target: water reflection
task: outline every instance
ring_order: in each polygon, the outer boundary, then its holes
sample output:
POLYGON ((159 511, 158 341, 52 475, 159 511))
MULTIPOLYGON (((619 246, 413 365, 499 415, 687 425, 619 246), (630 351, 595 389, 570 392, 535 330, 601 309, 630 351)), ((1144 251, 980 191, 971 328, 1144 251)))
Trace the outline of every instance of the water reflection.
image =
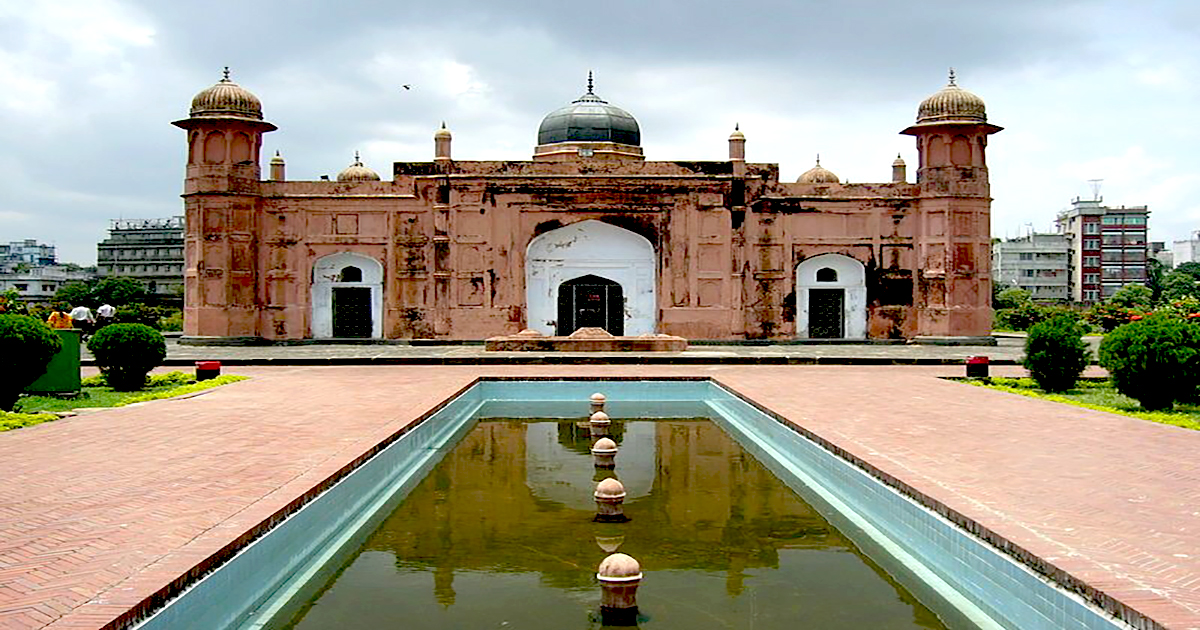
POLYGON ((639 594, 642 628, 732 627, 781 628, 943 628, 939 619, 857 552, 852 544, 709 420, 614 421, 611 435, 620 448, 615 471, 594 470, 587 427, 572 421, 481 421, 379 527, 329 584, 285 628, 600 628, 595 570, 601 560, 616 549, 637 558, 646 573, 639 594), (633 519, 628 524, 593 523, 595 483, 612 474, 626 486, 625 513, 633 519))

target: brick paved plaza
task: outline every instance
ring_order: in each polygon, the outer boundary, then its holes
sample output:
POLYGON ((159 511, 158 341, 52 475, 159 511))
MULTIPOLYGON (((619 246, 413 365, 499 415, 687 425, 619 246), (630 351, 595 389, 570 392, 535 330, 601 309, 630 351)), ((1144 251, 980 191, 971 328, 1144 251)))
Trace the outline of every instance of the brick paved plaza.
POLYGON ((254 377, 199 396, 107 410, 0 434, 0 628, 103 628, 118 623, 172 584, 192 574, 322 482, 477 377, 487 375, 609 376, 711 376, 845 451, 879 476, 889 477, 1033 565, 1148 621, 1141 627, 1200 628, 1200 492, 1200 433, 1120 416, 1045 402, 942 380, 937 375, 961 375, 959 367, 747 366, 661 366, 506 366, 238 367, 225 370, 254 377))

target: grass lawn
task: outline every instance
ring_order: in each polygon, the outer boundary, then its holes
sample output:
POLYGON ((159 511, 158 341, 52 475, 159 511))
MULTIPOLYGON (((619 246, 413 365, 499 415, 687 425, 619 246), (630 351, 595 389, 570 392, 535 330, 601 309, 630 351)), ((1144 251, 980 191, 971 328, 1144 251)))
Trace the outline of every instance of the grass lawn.
POLYGON ((0 432, 59 419, 54 413, 81 408, 114 407, 183 395, 209 389, 248 378, 244 376, 226 375, 197 383, 190 375, 180 372, 152 376, 146 388, 131 392, 118 392, 103 384, 103 379, 99 377, 84 379, 81 396, 72 398, 64 398, 49 396, 24 396, 19 399, 17 406, 18 413, 7 413, 0 411, 0 432))
POLYGON ((1174 410, 1150 412, 1143 411, 1136 400, 1118 393, 1108 380, 1080 380, 1075 389, 1060 394, 1049 394, 1038 388, 1032 378, 993 378, 989 379, 967 379, 969 383, 1022 395, 1131 416, 1152 421, 1200 431, 1200 405, 1176 403, 1174 410))

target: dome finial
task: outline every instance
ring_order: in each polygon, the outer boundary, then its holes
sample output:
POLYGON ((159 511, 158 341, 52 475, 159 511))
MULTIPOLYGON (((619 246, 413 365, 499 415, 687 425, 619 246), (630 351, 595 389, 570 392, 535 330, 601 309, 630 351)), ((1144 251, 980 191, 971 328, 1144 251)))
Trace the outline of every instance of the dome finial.
POLYGON ((735 131, 740 131, 739 123, 735 122, 735 131))
POLYGON ((362 166, 362 163, 361 163, 359 151, 356 150, 354 154, 355 159, 354 164, 356 166, 362 166))
POLYGON ((816 155, 816 161, 815 163, 819 168, 820 164, 820 157, 818 152, 816 155))
POLYGON ((222 82, 230 82, 230 69, 228 66, 224 66, 223 71, 223 75, 222 82))
POLYGON ((949 85, 954 86, 956 85, 956 74, 954 68, 950 66, 949 73, 949 85))
POLYGON ((447 128, 446 123, 444 120, 441 123, 441 129, 445 129, 447 128))
POLYGON ((593 80, 593 72, 589 70, 588 74, 587 93, 592 94, 594 89, 593 80))

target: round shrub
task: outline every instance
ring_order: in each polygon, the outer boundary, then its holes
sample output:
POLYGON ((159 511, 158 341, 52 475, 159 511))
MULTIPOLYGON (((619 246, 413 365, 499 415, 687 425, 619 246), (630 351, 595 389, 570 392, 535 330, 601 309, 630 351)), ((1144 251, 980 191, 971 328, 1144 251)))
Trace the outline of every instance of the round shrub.
POLYGON ((12 411, 22 391, 43 375, 49 362, 61 349, 61 340, 43 321, 24 315, 0 314, 0 410, 12 411))
POLYGON ((104 374, 109 386, 118 391, 133 391, 145 386, 148 373, 162 362, 166 354, 165 340, 159 332, 143 324, 122 323, 108 325, 98 330, 86 345, 95 357, 97 365, 104 374))
POLYGON ((1100 347, 1100 364, 1109 371, 1113 383, 1119 392, 1137 400, 1145 410, 1161 410, 1173 408, 1175 401, 1193 399, 1200 380, 1200 326, 1160 314, 1154 314, 1145 318, 1119 327, 1105 337, 1100 347))
POLYGON ((1044 321, 1034 325, 1028 331, 1025 344, 1024 366, 1041 389, 1047 392, 1062 392, 1073 388, 1090 361, 1091 351, 1082 338, 1084 331, 1079 320, 1070 314, 1057 314, 1044 321))

